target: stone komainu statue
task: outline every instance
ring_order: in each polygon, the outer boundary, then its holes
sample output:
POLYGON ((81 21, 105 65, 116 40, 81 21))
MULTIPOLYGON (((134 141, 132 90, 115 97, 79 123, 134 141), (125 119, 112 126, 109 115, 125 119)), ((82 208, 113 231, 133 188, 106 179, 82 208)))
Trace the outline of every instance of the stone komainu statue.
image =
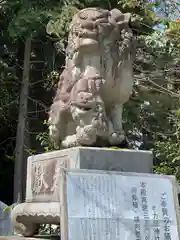
POLYGON ((66 54, 66 61, 65 68, 60 77, 55 98, 49 112, 49 128, 50 136, 57 148, 65 148, 84 145, 91 146, 95 144, 98 138, 107 142, 111 145, 119 145, 125 138, 122 126, 122 118, 123 104, 127 101, 132 92, 133 82, 132 65, 134 48, 132 31, 129 26, 130 14, 122 14, 119 10, 115 9, 111 11, 97 8, 88 8, 80 11, 74 16, 70 25, 70 29, 66 54))

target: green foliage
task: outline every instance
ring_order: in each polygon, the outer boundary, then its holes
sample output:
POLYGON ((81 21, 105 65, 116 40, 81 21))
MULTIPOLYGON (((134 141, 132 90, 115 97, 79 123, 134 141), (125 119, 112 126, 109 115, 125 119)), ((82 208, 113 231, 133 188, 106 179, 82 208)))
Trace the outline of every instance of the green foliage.
POLYGON ((44 133, 39 133, 36 138, 40 143, 43 148, 45 152, 49 152, 49 151, 53 150, 53 147, 51 142, 49 138, 49 136, 47 132, 42 132, 44 133))
POLYGON ((9 64, 2 60, 0 60, 0 120, 1 122, 1 118, 5 120, 6 119, 7 121, 9 114, 9 113, 13 111, 14 107, 16 107, 18 103, 18 92, 19 84, 18 80, 16 76, 15 69, 7 65, 9 64), (13 88, 13 92, 12 90, 13 88))
POLYGON ((168 120, 170 124, 169 123, 169 128, 170 128, 167 134, 161 134, 161 140, 156 141, 155 144, 155 152, 160 162, 157 167, 156 165, 154 170, 158 173, 161 173, 175 175, 180 182, 180 150, 179 146, 180 136, 180 109, 178 109, 178 110, 170 112, 168 120))
POLYGON ((6 206, 3 210, 4 211, 8 211, 13 209, 16 205, 17 204, 14 204, 10 206, 6 206))
POLYGON ((45 236, 50 235, 59 236, 60 234, 60 226, 55 225, 53 226, 50 224, 43 224, 40 226, 39 233, 40 235, 44 235, 45 236))
POLYGON ((64 6, 61 11, 57 18, 55 20, 51 20, 48 22, 46 30, 49 35, 55 35, 53 36, 60 38, 58 39, 65 37, 67 34, 70 21, 71 23, 72 17, 78 10, 76 7, 72 6, 64 6))
POLYGON ((36 1, 32 0, 24 2, 25 1, 18 1, 16 1, 12 0, 8 1, 8 6, 12 13, 13 17, 9 24, 8 30, 11 37, 16 40, 17 39, 23 37, 32 36, 34 37, 39 35, 40 33, 45 31, 46 25, 48 23, 49 19, 53 19, 57 17, 61 11, 63 7, 68 5, 70 4, 74 5, 79 3, 79 1, 75 0, 68 1, 49 0, 36 1))
POLYGON ((157 15, 153 8, 158 6, 159 5, 157 1, 148 1, 145 3, 144 1, 138 0, 120 0, 118 3, 118 7, 124 12, 129 12, 133 15, 132 16, 131 24, 134 29, 134 31, 138 33, 138 34, 145 35, 149 34, 153 32, 153 27, 159 23, 160 22, 160 18, 157 15))
MULTIPOLYGON (((50 139, 49 136, 48 131, 44 131, 46 132, 39 132, 41 133, 37 134, 36 138, 38 142, 39 141, 41 146, 43 147, 44 151, 44 152, 48 152, 54 150, 53 144, 50 139)), ((48 127, 48 123, 47 120, 44 120, 43 124, 47 127, 48 127)))
POLYGON ((180 21, 178 20, 174 21, 170 21, 167 29, 166 30, 166 34, 171 40, 172 41, 177 43, 177 46, 180 50, 180 21))

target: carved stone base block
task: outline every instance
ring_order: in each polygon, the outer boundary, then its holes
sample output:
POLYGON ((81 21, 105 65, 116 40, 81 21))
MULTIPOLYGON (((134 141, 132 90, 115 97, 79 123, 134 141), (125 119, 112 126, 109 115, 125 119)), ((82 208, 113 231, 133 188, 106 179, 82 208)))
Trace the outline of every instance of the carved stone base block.
POLYGON ((60 170, 61 168, 82 169, 90 169, 116 171, 151 173, 152 171, 153 160, 152 153, 148 151, 122 150, 116 150, 108 148, 99 148, 78 147, 51 152, 32 156, 28 158, 27 180, 26 193, 26 203, 18 204, 12 211, 12 217, 14 225, 16 231, 19 232, 25 236, 33 236, 37 230, 40 224, 46 223, 59 224, 60 222, 60 187, 61 181, 60 170))
POLYGON ((59 202, 60 168, 90 169, 116 171, 134 172, 151 173, 152 169, 153 161, 152 152, 147 151, 125 150, 116 150, 108 148, 98 148, 78 147, 62 150, 36 155, 29 157, 28 162, 27 177, 26 198, 26 202, 59 202))

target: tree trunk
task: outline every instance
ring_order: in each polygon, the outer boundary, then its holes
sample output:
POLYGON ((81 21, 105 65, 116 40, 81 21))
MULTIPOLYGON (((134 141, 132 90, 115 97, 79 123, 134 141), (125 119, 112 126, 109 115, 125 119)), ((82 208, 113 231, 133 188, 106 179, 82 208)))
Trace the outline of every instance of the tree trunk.
POLYGON ((27 117, 28 93, 29 91, 29 70, 30 66, 31 44, 31 38, 27 38, 25 43, 24 60, 24 64, 22 80, 20 99, 19 110, 18 122, 16 140, 15 158, 14 179, 14 202, 21 202, 24 200, 25 180, 26 174, 24 170, 26 169, 27 161, 27 151, 25 150, 28 146, 28 137, 27 124, 28 126, 27 117))

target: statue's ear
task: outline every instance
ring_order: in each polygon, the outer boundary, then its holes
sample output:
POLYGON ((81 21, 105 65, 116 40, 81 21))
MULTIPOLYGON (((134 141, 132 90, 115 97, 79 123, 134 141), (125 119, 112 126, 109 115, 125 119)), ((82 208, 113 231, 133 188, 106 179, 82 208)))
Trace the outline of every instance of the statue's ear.
POLYGON ((124 28, 128 26, 131 18, 131 14, 129 13, 122 13, 120 10, 116 9, 112 9, 110 12, 113 19, 115 20, 119 27, 123 29, 124 28))
POLYGON ((117 21, 120 17, 122 21, 122 19, 123 13, 118 9, 115 8, 111 10, 110 13, 113 19, 117 20, 115 21, 117 21))

